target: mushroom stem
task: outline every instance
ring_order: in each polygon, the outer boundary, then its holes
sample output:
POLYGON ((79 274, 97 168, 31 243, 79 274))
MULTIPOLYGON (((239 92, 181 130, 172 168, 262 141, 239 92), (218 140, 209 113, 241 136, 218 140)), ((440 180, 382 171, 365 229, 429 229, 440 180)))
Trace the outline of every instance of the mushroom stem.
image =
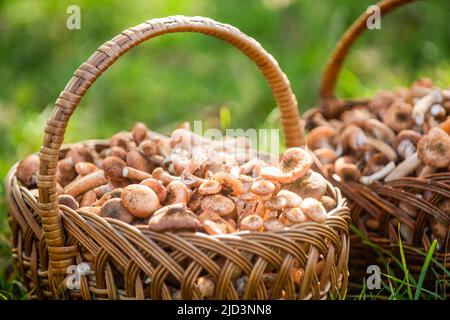
POLYGON ((431 106, 436 103, 440 103, 442 99, 442 97, 441 93, 437 90, 434 90, 430 92, 430 93, 423 97, 418 100, 414 106, 412 113, 413 118, 417 125, 421 125, 424 123, 425 119, 425 115, 431 106))
POLYGON ((68 186, 64 191, 65 194, 71 195, 75 197, 86 192, 87 191, 97 187, 105 184, 108 182, 106 178, 103 170, 98 170, 80 178, 74 183, 68 186))
POLYGON ((370 138, 372 137, 367 137, 366 139, 366 143, 371 146, 383 153, 385 154, 387 158, 391 161, 396 161, 397 159, 397 155, 394 149, 390 146, 384 142, 378 139, 370 138))
POLYGON ((361 177, 360 182, 367 185, 372 184, 374 181, 381 180, 395 169, 395 163, 392 161, 385 166, 380 170, 372 174, 373 175, 365 176, 361 177))
POLYGON ((408 158, 403 161, 385 178, 384 182, 389 182, 396 179, 407 176, 408 175, 412 172, 420 165, 421 161, 419 160, 417 152, 416 152, 408 158))
POLYGON ((437 169, 431 166, 425 165, 424 165, 422 169, 420 171, 418 175, 419 178, 423 177, 427 175, 435 173, 437 169))
POLYGON ((141 181, 150 178, 152 178, 152 175, 146 172, 130 167, 124 167, 122 170, 122 176, 125 178, 141 181))

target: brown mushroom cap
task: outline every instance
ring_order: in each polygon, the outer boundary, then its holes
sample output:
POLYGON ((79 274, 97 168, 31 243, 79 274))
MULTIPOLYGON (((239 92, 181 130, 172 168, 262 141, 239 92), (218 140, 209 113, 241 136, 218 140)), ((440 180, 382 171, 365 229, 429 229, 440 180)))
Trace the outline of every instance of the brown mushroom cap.
POLYGON ((149 178, 140 182, 140 184, 150 187, 156 194, 158 198, 160 203, 163 204, 165 201, 167 197, 167 190, 161 182, 153 178, 149 178))
POLYGON ((57 172, 56 174, 57 178, 57 182, 63 187, 67 186, 68 184, 76 178, 77 174, 77 173, 74 168, 72 161, 73 160, 65 159, 59 160, 57 164, 57 172))
POLYGON ((305 176, 291 184, 287 184, 282 187, 282 189, 291 191, 298 195, 302 198, 312 197, 318 199, 319 199, 326 193, 328 184, 325 178, 320 174, 314 171, 309 170, 305 176))
POLYGON ((222 186, 218 181, 210 179, 206 180, 207 181, 202 182, 198 188, 198 193, 202 195, 211 195, 216 194, 220 192, 222 188, 222 186))
POLYGON ((336 208, 337 204, 336 200, 331 197, 327 196, 323 196, 320 200, 320 201, 327 211, 328 212, 336 208))
POLYGON ((275 189, 275 185, 271 182, 266 180, 258 180, 253 183, 250 188, 250 191, 255 194, 261 196, 268 196, 272 194, 273 193, 275 189))
POLYGON ((107 217, 117 219, 122 221, 126 223, 130 223, 133 221, 134 217, 123 205, 121 201, 121 199, 115 198, 114 198, 105 202, 105 204, 101 207, 100 214, 98 214, 102 217, 107 217))
POLYGON ((364 106, 356 106, 349 110, 345 111, 341 114, 340 118, 344 123, 344 125, 350 125, 363 126, 363 125, 366 120, 376 117, 364 106))
POLYGON ((139 218, 145 218, 150 216, 154 212, 158 209, 160 204, 157 196, 151 188, 144 185, 132 184, 124 188, 121 193, 121 199, 124 207, 131 213, 135 216, 139 218))
POLYGON ((337 159, 334 164, 334 171, 338 176, 344 180, 348 180, 355 181, 359 180, 361 173, 356 164, 354 164, 355 160, 353 157, 349 156, 344 156, 337 159))
POLYGON ((256 215, 249 215, 247 216, 241 220, 240 225, 240 230, 260 231, 262 231, 262 230, 264 226, 264 221, 260 216, 256 215))
POLYGON ((162 232, 163 231, 191 230, 196 230, 201 228, 201 223, 196 215, 191 211, 187 209, 185 205, 181 204, 176 204, 174 205, 166 206, 156 211, 149 221, 149 226, 150 230, 162 232))
POLYGON ((110 150, 108 155, 106 156, 111 156, 116 157, 124 161, 126 160, 127 152, 126 150, 121 147, 117 146, 114 146, 109 149, 110 150))
POLYGON ((189 200, 189 190, 185 184, 180 181, 176 180, 172 180, 167 186, 167 194, 166 203, 170 205, 178 203, 187 204, 189 200))
POLYGON ((127 153, 126 159, 126 163, 128 167, 134 168, 145 172, 149 172, 151 171, 151 167, 148 161, 144 157, 142 154, 135 150, 132 150, 127 153))
POLYGON ((321 202, 316 199, 312 198, 307 198, 302 201, 300 208, 305 215, 312 220, 318 222, 323 222, 326 220, 327 216, 327 212, 321 202))
POLYGON ((73 196, 64 194, 58 196, 58 204, 66 206, 74 210, 78 210, 80 206, 79 205, 79 204, 73 196))
POLYGON ((221 216, 225 216, 231 213, 235 208, 235 204, 232 200, 227 197, 220 194, 216 194, 216 195, 207 196, 201 200, 201 209, 205 211, 209 210, 213 211, 217 213, 221 216))
POLYGON ((395 134, 391 128, 377 119, 373 118, 369 119, 364 122, 364 129, 368 132, 369 132, 376 138, 384 141, 390 143, 394 140, 395 136, 395 134))
POLYGON ((128 150, 128 143, 132 138, 132 136, 130 132, 121 131, 113 135, 110 140, 110 146, 112 147, 116 146, 120 147, 125 150, 128 150))
POLYGON ((140 122, 136 122, 133 127, 131 131, 133 139, 138 146, 139 146, 142 141, 145 140, 148 134, 148 129, 146 125, 144 123, 140 122))
POLYGON ((277 197, 284 197, 286 200, 286 207, 299 207, 302 201, 302 197, 295 192, 289 191, 290 190, 282 189, 284 190, 280 190, 277 194, 277 197))
POLYGON ((265 221, 264 222, 264 229, 267 231, 273 231, 271 232, 283 230, 285 227, 285 226, 279 219, 275 218, 272 218, 265 221))
POLYGON ((227 234, 236 232, 236 231, 232 224, 231 224, 227 221, 223 219, 222 219, 215 221, 209 220, 205 220, 203 223, 203 228, 207 234, 214 235, 223 234, 227 234))
POLYGON ((370 175, 382 169, 389 161, 389 160, 385 154, 381 152, 376 152, 378 153, 373 154, 367 161, 366 165, 362 173, 365 177, 366 176, 370 175))
POLYGON ((389 108, 384 115, 383 118, 384 123, 391 127, 394 131, 399 132, 408 129, 412 127, 414 123, 412 115, 412 111, 413 109, 411 105, 407 103, 400 101, 395 101, 389 108))
POLYGON ((334 163, 337 157, 337 152, 336 154, 335 150, 328 148, 318 148, 320 149, 315 149, 313 152, 316 157, 318 158, 321 163, 321 164, 325 165, 334 163))
POLYGON ((79 143, 73 145, 67 153, 65 158, 68 159, 72 159, 72 163, 75 164, 79 162, 93 162, 93 158, 91 153, 91 149, 87 146, 83 144, 79 143))
POLYGON ((18 164, 16 175, 18 179, 24 186, 29 187, 37 184, 37 177, 39 173, 39 169, 40 165, 39 156, 35 154, 33 154, 20 161, 19 166, 18 164))
POLYGON ((97 196, 94 190, 88 190, 88 191, 84 193, 80 201, 80 207, 84 207, 92 205, 97 199, 97 196))
POLYGON ((436 127, 435 127, 430 130, 428 134, 424 136, 419 140, 418 146, 418 156, 421 161, 427 165, 436 168, 447 168, 450 164, 450 136, 444 131, 436 127))
POLYGON ((217 181, 218 182, 222 185, 222 190, 225 194, 229 194, 235 196, 242 194, 244 192, 242 182, 236 177, 229 173, 221 171, 221 172, 216 173, 212 178, 212 179, 217 181))
POLYGON ((320 126, 315 128, 308 133, 307 140, 306 140, 308 148, 312 149, 310 150, 315 150, 319 148, 329 147, 330 145, 330 141, 335 137, 337 133, 335 129, 331 126, 320 126))
POLYGON ((392 142, 392 147, 399 153, 402 151, 398 149, 401 143, 404 143, 404 141, 408 141, 410 142, 412 146, 416 147, 419 140, 420 140, 421 136, 420 134, 412 130, 404 130, 400 131, 392 142))
POLYGON ((124 168, 126 167, 126 163, 124 161, 117 157, 113 156, 108 156, 110 157, 106 157, 103 161, 102 168, 104 170, 105 174, 108 178, 112 180, 119 181, 124 180, 122 173, 124 168))
POLYGON ((158 145, 154 142, 150 140, 143 140, 139 145, 139 152, 145 156, 148 156, 153 155, 158 153, 158 145))
POLYGON ((307 217, 299 207, 295 207, 293 208, 289 208, 284 210, 283 213, 283 217, 284 217, 290 221, 292 223, 299 223, 307 221, 307 217))
POLYGON ((381 90, 377 92, 376 92, 372 99, 372 100, 369 105, 370 110, 374 113, 379 117, 382 118, 386 110, 391 106, 394 101, 398 98, 394 92, 385 90, 381 90))

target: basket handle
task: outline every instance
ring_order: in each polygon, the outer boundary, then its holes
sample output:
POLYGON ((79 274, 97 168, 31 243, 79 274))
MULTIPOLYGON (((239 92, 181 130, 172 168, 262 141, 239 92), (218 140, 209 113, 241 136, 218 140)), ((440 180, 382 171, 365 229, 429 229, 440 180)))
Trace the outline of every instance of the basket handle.
MULTIPOLYGON (((335 93, 338 76, 344 61, 349 51, 353 44, 367 28, 365 23, 372 13, 368 12, 364 12, 346 31, 335 47, 333 52, 327 63, 327 65, 322 77, 319 95, 319 104, 321 113, 328 118, 336 116, 339 112, 341 107, 337 101, 335 93)), ((376 4, 380 9, 380 15, 383 16, 397 8, 406 4, 416 1, 417 0, 383 0, 376 4)))
POLYGON ((49 255, 50 270, 56 275, 64 274, 71 260, 68 247, 65 247, 65 240, 58 203, 56 188, 56 167, 67 124, 72 114, 82 98, 95 80, 126 52, 144 41, 163 34, 179 32, 196 32, 222 39, 239 49, 257 65, 267 81, 281 113, 281 121, 287 147, 303 145, 303 130, 297 105, 297 101, 286 76, 280 68, 276 60, 268 53, 262 47, 257 41, 241 32, 235 27, 217 22, 208 18, 196 17, 175 16, 150 20, 124 31, 111 40, 100 46, 92 56, 78 68, 56 101, 54 109, 47 123, 42 146, 40 152, 40 170, 38 179, 39 195, 39 212, 42 222, 44 234, 49 255))

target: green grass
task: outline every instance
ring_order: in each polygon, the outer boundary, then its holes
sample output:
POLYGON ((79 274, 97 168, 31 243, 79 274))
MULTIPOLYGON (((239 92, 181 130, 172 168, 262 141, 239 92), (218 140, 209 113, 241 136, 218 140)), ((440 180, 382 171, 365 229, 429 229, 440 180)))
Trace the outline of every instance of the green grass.
MULTIPOLYGON (((226 1, 192 0, 188 1, 170 0, 93 1, 89 0, 0 0, 0 135, 0 288, 0 299, 25 298, 11 265, 4 185, 5 174, 13 164, 26 155, 39 150, 44 125, 58 95, 77 67, 93 53, 97 47, 124 29, 152 18, 178 14, 207 16, 236 26, 259 41, 278 61, 290 80, 302 112, 315 105, 322 71, 336 42, 353 20, 374 1, 325 0, 321 1, 271 0, 226 1), (81 30, 70 31, 65 28, 66 8, 73 3, 79 5, 81 10, 81 30)), ((270 91, 256 67, 232 47, 214 39, 199 35, 179 34, 153 39, 130 52, 106 72, 89 91, 69 124, 65 141, 72 142, 92 138, 105 138, 122 129, 129 129, 135 120, 145 121, 151 129, 168 134, 179 121, 203 120, 206 127, 226 128, 279 128, 279 119, 270 91)), ((376 90, 408 85, 421 76, 431 77, 440 87, 448 87, 450 80, 450 31, 447 14, 450 10, 449 1, 430 0, 418 2, 394 12, 382 20, 382 29, 368 32, 355 45, 341 73, 337 94, 342 98, 371 96, 376 90)), ((410 277, 397 276, 401 283, 387 277, 382 298, 387 298, 400 287, 399 298, 415 298, 418 289, 421 298, 428 298, 419 277, 415 283, 410 277)), ((426 273, 449 273, 431 258, 426 273)), ((392 258, 386 264, 386 271, 389 263, 402 263, 392 258)), ((378 296, 367 291, 366 298, 378 296)))

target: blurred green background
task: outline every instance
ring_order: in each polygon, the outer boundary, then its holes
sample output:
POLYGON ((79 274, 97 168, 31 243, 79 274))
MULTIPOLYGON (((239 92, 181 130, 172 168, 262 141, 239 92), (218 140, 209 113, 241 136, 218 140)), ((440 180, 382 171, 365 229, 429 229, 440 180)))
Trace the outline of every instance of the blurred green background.
MULTIPOLYGON (((11 165, 26 155, 39 149, 44 125, 58 95, 77 67, 101 45, 124 29, 152 18, 178 14, 207 16, 233 25, 255 38, 277 59, 290 80, 302 111, 315 105, 321 74, 334 45, 345 30, 373 1, 324 0, 320 1, 268 0, 227 1, 193 0, 187 1, 175 0, 85 1, 23 0, 0 0, 0 175, 2 179, 0 225, 0 294, 7 295, 16 285, 9 258, 9 239, 4 198, 4 178, 11 165), (67 6, 77 4, 81 10, 81 30, 66 29, 67 6)), ((67 131, 66 143, 91 138, 105 138, 122 129, 129 129, 136 120, 145 121, 152 130, 169 133, 179 121, 205 120, 208 126, 242 128, 276 126, 277 113, 269 90, 258 69, 233 47, 215 39, 196 34, 173 34, 151 40, 130 52, 107 71, 90 90, 72 118, 67 131)), ((418 77, 427 76, 432 78, 438 86, 448 87, 450 80, 450 28, 448 22, 450 1, 428 0, 418 2, 396 11, 382 20, 381 30, 370 30, 355 45, 342 71, 337 92, 340 97, 354 97, 369 96, 379 89, 408 85, 418 77)))

